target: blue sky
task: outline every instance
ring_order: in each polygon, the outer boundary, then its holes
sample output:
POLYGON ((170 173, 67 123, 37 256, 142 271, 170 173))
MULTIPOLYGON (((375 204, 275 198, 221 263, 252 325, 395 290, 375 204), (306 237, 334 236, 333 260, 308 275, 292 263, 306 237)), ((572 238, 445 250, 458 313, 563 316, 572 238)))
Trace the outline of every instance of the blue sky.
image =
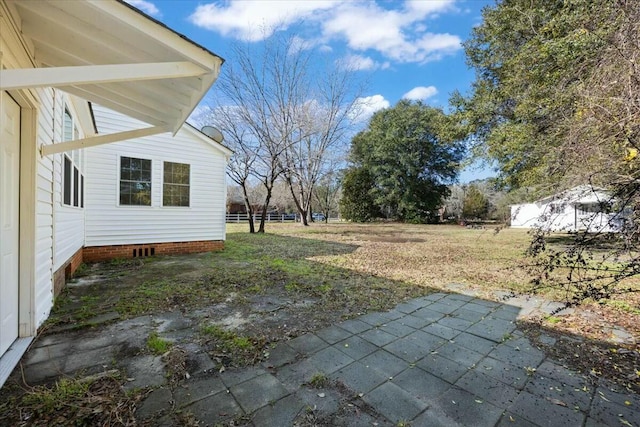
MULTIPOLYGON (((299 35, 305 42, 334 56, 336 61, 347 62, 368 80, 368 93, 362 97, 371 113, 378 109, 394 105, 402 98, 419 99, 430 105, 446 108, 450 93, 457 89, 464 93, 468 91, 474 76, 473 71, 467 68, 461 43, 468 38, 473 27, 481 22, 481 11, 484 6, 495 4, 493 0, 410 0, 404 1, 382 0, 348 0, 344 1, 332 0, 229 0, 225 1, 157 0, 126 0, 131 4, 224 58, 230 57, 229 50, 232 42, 238 40, 254 43, 261 43, 267 27, 281 32, 291 28, 305 28, 299 35)), ((461 174, 460 181, 464 182, 493 175, 491 170, 480 167, 469 167, 461 174)))

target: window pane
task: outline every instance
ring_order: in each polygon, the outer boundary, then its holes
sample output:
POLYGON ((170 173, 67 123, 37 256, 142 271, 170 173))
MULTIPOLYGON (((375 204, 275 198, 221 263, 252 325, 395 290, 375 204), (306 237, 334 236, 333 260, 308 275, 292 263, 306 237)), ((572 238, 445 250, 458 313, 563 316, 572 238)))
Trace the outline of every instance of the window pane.
POLYGON ((128 205, 151 206, 151 160, 125 157, 122 157, 120 167, 120 205, 128 205))
POLYGON ((84 208, 84 177, 82 174, 80 177, 80 207, 84 208))
POLYGON ((163 206, 189 206, 190 182, 190 165, 186 164, 170 162, 165 162, 163 168, 163 206))
POLYGON ((71 191, 72 173, 72 167, 71 160, 67 156, 63 156, 64 160, 63 183, 63 203, 66 205, 71 205, 71 199, 72 195, 71 191))
POLYGON ((71 141, 73 138, 73 121, 70 112, 65 108, 64 112, 63 123, 63 141, 71 141))
POLYGON ((74 167, 74 172, 73 170, 74 176, 73 197, 73 205, 77 207, 79 206, 79 186, 80 188, 79 179, 79 172, 77 168, 78 167, 74 167))

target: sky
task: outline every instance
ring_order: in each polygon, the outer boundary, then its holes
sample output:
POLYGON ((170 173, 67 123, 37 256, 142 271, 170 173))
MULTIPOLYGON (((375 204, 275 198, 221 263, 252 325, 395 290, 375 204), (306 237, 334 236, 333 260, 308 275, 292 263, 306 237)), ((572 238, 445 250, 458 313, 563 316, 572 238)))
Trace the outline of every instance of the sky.
MULTIPOLYGON (((193 0, 125 0, 129 3, 173 29, 224 58, 230 57, 230 46, 237 41, 260 44, 270 32, 304 28, 304 33, 299 35, 303 42, 331 55, 337 63, 348 64, 367 80, 367 93, 362 96, 362 103, 370 115, 379 109, 392 106, 402 99, 419 100, 429 105, 447 109, 449 95, 456 90, 467 94, 474 78, 474 71, 468 68, 461 43, 469 37, 473 28, 481 22, 481 9, 494 4, 493 0, 229 0, 222 1, 193 0)), ((495 175, 490 168, 475 165, 464 169, 459 178, 462 183, 495 175)))

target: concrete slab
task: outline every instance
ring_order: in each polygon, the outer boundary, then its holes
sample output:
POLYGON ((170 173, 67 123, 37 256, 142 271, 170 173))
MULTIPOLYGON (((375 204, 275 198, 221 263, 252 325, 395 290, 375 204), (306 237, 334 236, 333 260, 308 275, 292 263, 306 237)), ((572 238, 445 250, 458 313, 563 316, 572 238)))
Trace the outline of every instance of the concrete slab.
POLYGON ((366 331, 360 334, 361 337, 370 342, 378 346, 384 346, 397 339, 397 337, 389 333, 377 328, 366 331))
POLYGON ((324 348, 328 347, 329 344, 321 339, 317 336, 313 334, 307 333, 291 340, 286 343, 299 353, 304 354, 311 354, 315 352, 324 348))
POLYGON ((160 388, 151 392, 142 402, 136 412, 136 417, 143 419, 154 417, 156 417, 170 411, 172 406, 173 395, 170 389, 166 388, 160 388))
POLYGON ((489 357, 486 357, 478 363, 475 369, 480 372, 497 380, 502 383, 520 390, 522 390, 529 379, 526 369, 524 367, 515 365, 489 357))
POLYGON ((483 400, 479 397, 457 387, 453 387, 436 399, 434 406, 436 407, 456 422, 463 426, 486 427, 494 427, 502 415, 503 409, 483 400))
POLYGON ((348 355, 334 347, 329 347, 317 352, 308 359, 309 362, 318 369, 318 371, 328 375, 343 367, 348 365, 354 362, 354 359, 348 355))
POLYGON ((394 377, 391 381, 414 397, 424 401, 427 405, 431 400, 435 399, 451 387, 449 383, 417 367, 406 370, 394 377))
POLYGON ((198 401, 182 409, 189 412, 194 415, 197 420, 204 425, 219 425, 232 420, 235 418, 244 414, 241 408, 230 393, 225 391, 198 401))
POLYGON ((492 341, 463 332, 454 338, 453 342, 461 346, 485 355, 489 354, 496 346, 496 343, 492 341))
POLYGON ((227 388, 219 378, 213 377, 205 378, 187 381, 182 383, 176 387, 173 394, 176 405, 179 408, 190 405, 198 401, 227 390, 227 388))
POLYGON ((266 405, 272 404, 290 393, 282 385, 272 374, 266 374, 231 387, 229 391, 247 414, 249 414, 266 405))
POLYGON ((367 367, 372 368, 379 372, 387 378, 391 378, 408 368, 410 364, 385 350, 380 349, 359 361, 367 367))
POLYGON ((375 408, 376 411, 393 423, 411 420, 429 406, 425 402, 415 397, 395 384, 390 382, 386 382, 362 397, 365 402, 375 408))
POLYGON ((460 331, 446 326, 438 323, 432 323, 422 328, 422 331, 426 332, 430 334, 438 336, 447 340, 451 340, 461 333, 460 331))
POLYGON ((462 375, 468 371, 468 368, 458 363, 444 357, 436 353, 427 356, 419 361, 416 365, 422 369, 452 384, 454 384, 462 375))
POLYGON ((353 335, 353 334, 345 329, 341 328, 337 326, 330 326, 332 327, 325 328, 317 332, 316 331, 316 335, 329 344, 334 344, 347 338, 353 335))
POLYGON ((253 415, 251 419, 255 426, 286 426, 293 425, 293 422, 299 414, 307 408, 307 404, 296 395, 288 395, 272 404, 263 407, 257 410, 253 415))
POLYGON ((157 387, 165 384, 167 380, 163 363, 160 356, 146 355, 141 355, 128 360, 124 365, 128 378, 133 379, 124 385, 125 390, 131 390, 135 388, 150 387, 157 387))
POLYGON ((528 351, 517 349, 505 344, 499 344, 489 355, 490 357, 518 366, 525 368, 536 368, 541 364, 545 357, 544 353, 536 349, 532 349, 528 351))
POLYGON ((486 375, 476 370, 470 370, 459 379, 454 385, 479 397, 480 400, 489 402, 501 408, 505 408, 513 404, 520 391, 503 383, 492 377, 486 375))
POLYGON ((513 404, 507 410, 521 417, 542 427, 554 427, 577 426, 583 425, 585 418, 585 414, 572 408, 554 404, 544 398, 522 391, 513 404))
POLYGON ((474 351, 455 343, 448 342, 438 348, 437 352, 439 355, 457 363, 466 368, 474 367, 485 355, 474 351))
POLYGON ((335 344, 334 347, 338 349, 348 355, 355 360, 358 360, 372 353, 378 349, 378 347, 368 341, 363 339, 358 336, 353 336, 335 344))
POLYGON ((404 323, 403 320, 405 318, 400 318, 389 322, 379 328, 380 329, 393 335, 397 337, 403 337, 417 330, 413 327, 404 323))
POLYGON ((367 393, 388 380, 388 377, 377 371, 370 366, 366 366, 359 362, 355 362, 342 368, 330 375, 331 378, 335 380, 340 381, 356 393, 367 393))
POLYGON ((300 353, 286 343, 280 343, 274 349, 269 350, 269 354, 265 361, 261 364, 265 367, 272 367, 277 368, 282 366, 293 362, 297 360, 300 355, 300 353))
POLYGON ((339 322, 337 326, 350 332, 354 334, 359 334, 372 328, 373 327, 369 324, 357 319, 352 319, 340 323, 339 322))

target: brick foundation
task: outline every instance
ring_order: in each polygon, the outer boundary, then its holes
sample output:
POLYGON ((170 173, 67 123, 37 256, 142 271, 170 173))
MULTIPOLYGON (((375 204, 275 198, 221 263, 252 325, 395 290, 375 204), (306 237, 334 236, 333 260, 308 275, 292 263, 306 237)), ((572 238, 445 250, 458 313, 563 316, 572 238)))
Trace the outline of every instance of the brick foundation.
POLYGON ((55 272, 53 277, 54 287, 54 297, 58 296, 64 287, 67 279, 71 278, 76 271, 83 262, 83 249, 80 249, 55 272))
POLYGON ((224 249, 224 241, 191 241, 189 242, 175 242, 163 243, 141 244, 115 245, 88 247, 84 247, 82 257, 85 262, 94 262, 105 261, 117 258, 125 259, 158 255, 175 255, 204 252, 219 251, 224 249))

